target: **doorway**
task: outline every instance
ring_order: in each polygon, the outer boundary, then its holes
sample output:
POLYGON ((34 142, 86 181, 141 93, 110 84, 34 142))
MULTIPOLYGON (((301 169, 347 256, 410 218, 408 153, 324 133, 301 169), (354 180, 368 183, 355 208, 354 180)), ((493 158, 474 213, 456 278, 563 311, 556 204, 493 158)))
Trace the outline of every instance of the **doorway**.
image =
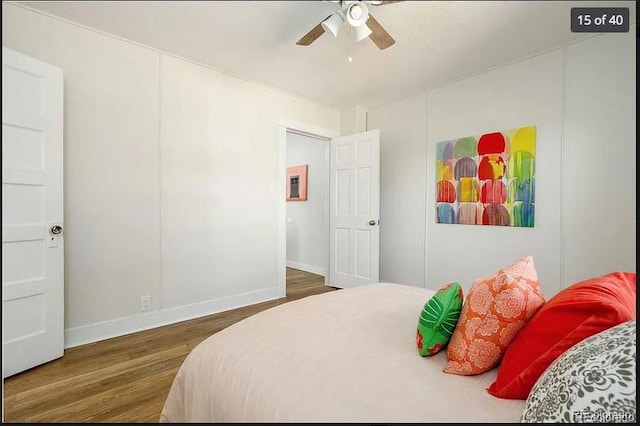
MULTIPOLYGON (((281 119, 279 127, 278 146, 278 181, 276 186, 278 201, 278 237, 276 283, 278 297, 286 297, 287 265, 287 203, 306 203, 309 201, 287 201, 287 144, 289 135, 303 136, 311 139, 314 143, 325 147, 325 189, 329 191, 329 167, 330 145, 331 139, 339 136, 339 132, 287 119, 281 119)), ((328 210, 329 202, 327 193, 324 203, 326 210, 325 214, 327 218, 324 231, 327 242, 329 237, 328 216, 328 210)), ((325 254, 325 270, 327 269, 329 260, 328 245, 325 245, 321 252, 325 254)), ((327 284, 327 275, 326 271, 323 281, 327 284)), ((315 197, 310 192, 309 197, 315 197)))
MULTIPOLYGON (((287 201, 291 194, 287 179, 287 133, 300 134, 324 141, 327 148, 325 157, 328 165, 326 184, 329 189, 327 193, 329 200, 324 202, 329 224, 325 229, 325 236, 329 234, 328 247, 324 254, 326 260, 324 284, 343 288, 379 282, 379 249, 380 133, 378 129, 341 137, 330 131, 282 121, 279 127, 278 148, 279 181, 277 186, 278 208, 276 291, 278 297, 286 297, 287 237, 287 201)), ((299 177, 296 182, 300 185, 306 169, 304 165, 296 165, 290 175, 299 177)), ((300 195, 305 189, 299 187, 300 195)))
POLYGON ((286 129, 286 165, 287 171, 286 188, 287 192, 286 213, 286 296, 296 293, 300 276, 306 276, 307 285, 323 286, 328 273, 329 259, 329 224, 328 220, 329 198, 329 139, 293 130, 286 129), (292 283, 297 288, 291 288, 292 283))

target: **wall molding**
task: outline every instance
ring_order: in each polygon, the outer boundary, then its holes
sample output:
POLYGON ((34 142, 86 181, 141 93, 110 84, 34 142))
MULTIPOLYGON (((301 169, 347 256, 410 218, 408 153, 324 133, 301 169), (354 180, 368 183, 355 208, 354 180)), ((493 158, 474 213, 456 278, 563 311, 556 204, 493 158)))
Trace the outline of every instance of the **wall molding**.
POLYGON ((133 316, 77 327, 65 329, 64 345, 65 349, 146 330, 197 318, 254 304, 278 299, 276 287, 256 291, 215 299, 204 302, 137 314, 133 316))
POLYGON ((319 275, 326 277, 326 269, 318 266, 301 263, 287 260, 286 265, 287 267, 300 270, 311 273, 319 275))

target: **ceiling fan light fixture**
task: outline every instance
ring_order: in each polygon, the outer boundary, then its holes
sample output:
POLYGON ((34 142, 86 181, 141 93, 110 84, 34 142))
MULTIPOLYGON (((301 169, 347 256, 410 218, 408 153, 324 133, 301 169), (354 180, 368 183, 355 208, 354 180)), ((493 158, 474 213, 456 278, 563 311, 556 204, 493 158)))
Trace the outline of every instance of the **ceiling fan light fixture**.
POLYGON ((296 45, 304 46, 308 46, 326 32, 331 33, 336 39, 343 22, 347 21, 349 26, 350 36, 358 42, 368 37, 380 50, 386 49, 394 44, 395 40, 369 12, 369 5, 374 6, 392 3, 396 3, 403 0, 373 1, 375 0, 341 0, 339 10, 326 17, 317 24, 296 42, 296 45))
POLYGON ((354 27, 354 38, 356 42, 362 41, 363 40, 368 37, 372 34, 372 30, 370 29, 366 23, 362 24, 362 25, 354 27))
POLYGON ((330 16, 321 23, 323 29, 327 32, 331 33, 335 38, 337 35, 344 19, 340 12, 336 12, 330 16))
POLYGON ((357 27, 363 25, 367 20, 369 16, 368 8, 366 4, 361 2, 354 2, 348 6, 346 14, 348 23, 352 26, 357 27))

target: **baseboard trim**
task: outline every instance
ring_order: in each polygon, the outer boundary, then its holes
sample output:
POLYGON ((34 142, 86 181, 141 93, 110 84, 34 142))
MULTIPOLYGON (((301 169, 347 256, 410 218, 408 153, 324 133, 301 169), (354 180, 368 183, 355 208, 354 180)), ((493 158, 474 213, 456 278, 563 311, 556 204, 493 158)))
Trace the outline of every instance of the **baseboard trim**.
POLYGON ((65 349, 137 332, 209 315, 249 305, 276 299, 278 299, 276 287, 225 297, 204 302, 137 314, 136 315, 84 326, 66 329, 64 333, 64 345, 65 349))
POLYGON ((291 261, 287 260, 286 262, 286 266, 291 268, 296 269, 315 274, 323 276, 326 276, 326 269, 321 267, 291 261))

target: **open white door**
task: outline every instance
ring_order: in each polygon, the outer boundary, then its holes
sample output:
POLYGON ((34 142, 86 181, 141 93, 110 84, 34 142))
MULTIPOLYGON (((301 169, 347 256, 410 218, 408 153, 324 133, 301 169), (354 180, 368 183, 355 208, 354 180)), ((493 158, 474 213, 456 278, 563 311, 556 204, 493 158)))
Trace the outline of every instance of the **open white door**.
POLYGON ((328 285, 341 288, 347 288, 369 283, 379 283, 379 232, 380 150, 379 129, 362 133, 331 139, 330 237, 330 268, 328 285))
POLYGON ((63 70, 3 47, 2 95, 2 274, 3 378, 63 356, 64 350, 64 303, 62 222, 63 216, 63 174, 62 170, 63 128, 63 70))

